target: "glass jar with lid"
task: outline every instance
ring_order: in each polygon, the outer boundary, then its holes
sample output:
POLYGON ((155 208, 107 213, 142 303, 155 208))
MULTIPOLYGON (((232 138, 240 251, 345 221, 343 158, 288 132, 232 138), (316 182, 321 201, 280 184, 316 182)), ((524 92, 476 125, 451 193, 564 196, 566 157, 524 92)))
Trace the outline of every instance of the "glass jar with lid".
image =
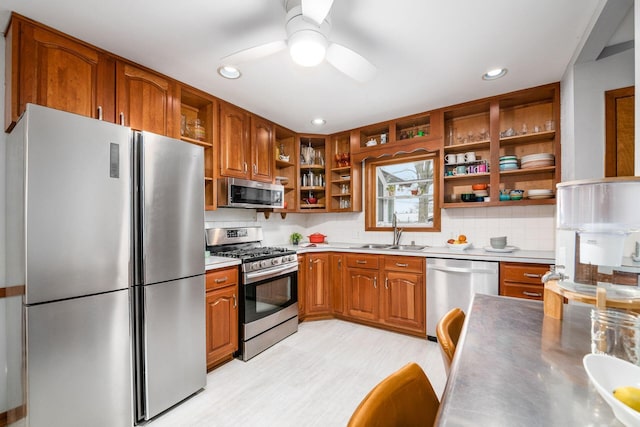
POLYGON ((205 141, 206 138, 204 124, 203 120, 199 119, 194 119, 189 122, 189 127, 190 133, 189 131, 191 137, 199 141, 205 141))

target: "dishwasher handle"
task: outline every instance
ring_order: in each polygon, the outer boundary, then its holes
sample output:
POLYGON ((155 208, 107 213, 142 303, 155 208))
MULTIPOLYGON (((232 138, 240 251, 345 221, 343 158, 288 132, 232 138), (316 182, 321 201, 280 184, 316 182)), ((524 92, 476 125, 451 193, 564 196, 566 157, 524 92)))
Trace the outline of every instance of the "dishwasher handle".
POLYGON ((446 272, 450 272, 468 274, 476 273, 485 274, 496 274, 496 271, 489 269, 470 268, 450 267, 431 265, 427 265, 427 270, 434 270, 446 272))

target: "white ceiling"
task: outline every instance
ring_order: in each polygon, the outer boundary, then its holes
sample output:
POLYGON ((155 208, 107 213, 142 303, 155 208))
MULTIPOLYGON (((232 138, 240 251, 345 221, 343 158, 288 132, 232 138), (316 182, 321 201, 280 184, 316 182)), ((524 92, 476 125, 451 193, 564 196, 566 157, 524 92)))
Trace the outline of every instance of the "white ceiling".
POLYGON ((440 0, 335 0, 331 13, 332 25, 330 39, 362 54, 379 68, 373 81, 363 84, 353 81, 326 63, 314 68, 302 68, 292 62, 286 50, 265 58, 241 65, 242 77, 235 81, 225 80, 215 73, 222 57, 242 49, 285 37, 283 0, 2 0, 0 7, 0 24, 5 25, 11 10, 222 98, 298 132, 331 133, 466 101, 560 80, 588 25, 603 0, 440 0), (499 65, 510 70, 504 78, 494 81, 482 81, 481 74, 499 65), (309 123, 311 119, 319 116, 326 119, 326 125, 318 129, 309 123))

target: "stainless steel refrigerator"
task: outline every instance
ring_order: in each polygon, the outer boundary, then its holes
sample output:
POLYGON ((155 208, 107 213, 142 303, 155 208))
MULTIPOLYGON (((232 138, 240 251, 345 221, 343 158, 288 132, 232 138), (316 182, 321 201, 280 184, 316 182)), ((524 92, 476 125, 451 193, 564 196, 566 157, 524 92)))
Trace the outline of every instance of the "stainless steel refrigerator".
POLYGON ((153 417, 202 388, 206 380, 205 334, 203 149, 187 143, 64 112, 29 104, 7 140, 7 286, 24 287, 21 314, 8 318, 7 326, 23 335, 22 359, 19 369, 8 369, 9 400, 22 402, 28 426, 128 426, 153 417))

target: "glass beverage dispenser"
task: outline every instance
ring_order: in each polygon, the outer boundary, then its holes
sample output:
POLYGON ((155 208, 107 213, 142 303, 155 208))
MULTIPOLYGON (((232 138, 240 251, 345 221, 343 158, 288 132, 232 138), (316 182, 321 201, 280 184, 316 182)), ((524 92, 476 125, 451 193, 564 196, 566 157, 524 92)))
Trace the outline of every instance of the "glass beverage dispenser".
POLYGON ((640 177, 626 177, 559 183, 557 190, 556 277, 563 288, 585 293, 596 293, 596 286, 607 287, 607 294, 614 297, 617 292, 621 298, 633 294, 640 296, 639 280, 640 275, 640 177))

